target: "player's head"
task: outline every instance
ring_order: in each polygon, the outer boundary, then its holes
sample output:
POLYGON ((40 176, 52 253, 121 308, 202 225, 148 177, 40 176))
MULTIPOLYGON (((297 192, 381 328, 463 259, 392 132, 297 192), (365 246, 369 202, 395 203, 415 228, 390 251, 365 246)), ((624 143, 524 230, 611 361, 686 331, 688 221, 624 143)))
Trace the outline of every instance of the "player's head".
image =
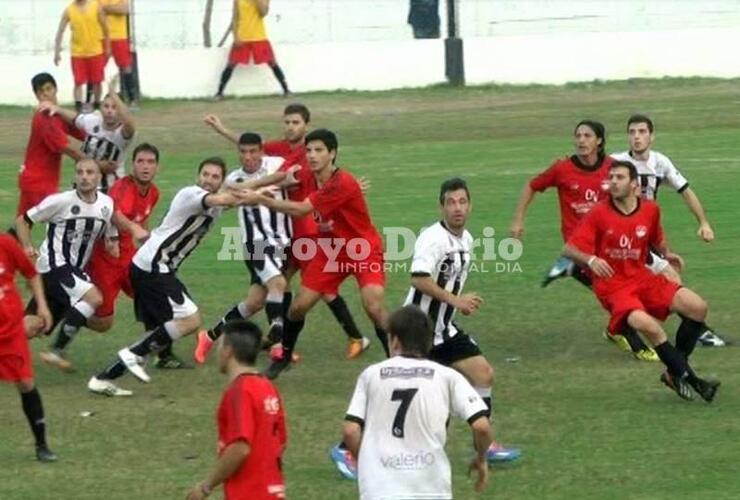
POLYGON ((647 115, 641 114, 634 114, 629 117, 627 124, 627 130, 629 141, 630 151, 638 154, 642 154, 649 150, 654 140, 654 126, 652 121, 647 115))
POLYGON ((132 174, 137 183, 144 185, 150 184, 158 171, 159 163, 159 150, 154 145, 147 143, 142 143, 137 145, 133 152, 132 159, 133 163, 132 174))
POLYGON ((472 208, 470 194, 465 180, 457 177, 444 181, 441 185, 439 199, 442 216, 445 222, 450 229, 460 229, 464 228, 467 218, 472 208))
POLYGON ((238 146, 240 161, 241 164, 247 172, 255 172, 260 168, 263 156, 263 145, 261 136, 252 132, 245 132, 239 137, 238 146))
POLYGON ((262 333, 258 326, 250 321, 242 320, 237 320, 226 323, 223 329, 222 342, 220 345, 218 359, 220 372, 227 373, 230 364, 234 363, 244 366, 254 366, 259 352, 261 349, 262 337, 262 333))
POLYGON ((32 89, 38 101, 48 101, 56 104, 57 100, 57 85, 55 80, 51 74, 45 72, 37 74, 31 79, 32 89))
POLYGON ((632 196, 637 196, 638 190, 638 172, 636 166, 632 163, 628 161, 614 161, 611 166, 609 172, 609 186, 610 194, 614 200, 620 201, 632 196))
POLYGON ((198 171, 198 186, 212 193, 217 192, 221 186, 226 176, 226 165, 223 159, 219 157, 211 157, 205 159, 199 164, 198 171))
POLYGON ((117 103, 109 93, 103 100, 101 108, 101 113, 103 120, 104 124, 109 127, 117 126, 120 121, 117 103))
POLYGON ((84 158, 76 162, 75 169, 75 189, 81 194, 86 195, 95 192, 101 180, 102 175, 99 166, 95 160, 88 158, 84 158))
POLYGON ((294 103, 286 106, 283 113, 284 138, 289 142, 294 144, 302 142, 307 132, 308 126, 311 117, 309 109, 305 105, 298 103, 294 103))
POLYGON ((388 321, 389 331, 389 344, 393 354, 400 354, 427 357, 432 347, 433 337, 432 324, 427 314, 415 305, 408 305, 398 309, 391 314, 388 321))
POLYGON ((337 136, 331 131, 327 129, 316 129, 306 135, 305 140, 306 150, 306 154, 311 170, 316 173, 330 166, 335 162, 338 151, 338 143, 337 136))
POLYGON ((606 132, 603 124, 593 120, 582 120, 576 126, 574 130, 574 136, 576 152, 579 157, 584 158, 595 155, 598 157, 605 155, 606 137, 606 132))

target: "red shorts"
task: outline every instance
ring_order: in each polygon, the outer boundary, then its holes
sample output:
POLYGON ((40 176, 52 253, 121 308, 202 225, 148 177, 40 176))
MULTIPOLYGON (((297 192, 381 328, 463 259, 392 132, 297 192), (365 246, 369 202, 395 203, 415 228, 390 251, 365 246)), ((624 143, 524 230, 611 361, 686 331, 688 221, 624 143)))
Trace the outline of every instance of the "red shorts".
POLYGON ((100 291, 103 297, 103 302, 99 308, 94 312, 97 317, 107 317, 113 315, 115 311, 115 303, 119 293, 123 290, 126 295, 133 298, 133 291, 129 276, 129 270, 127 266, 112 266, 103 259, 93 257, 90 261, 86 270, 91 280, 100 291))
POLYGON ((33 379, 33 370, 28 342, 22 320, 14 332, 4 336, 0 340, 0 380, 10 382, 16 382, 29 380, 33 379))
POLYGON ((370 285, 385 286, 384 261, 382 253, 378 252, 372 254, 366 259, 362 261, 356 261, 345 259, 330 264, 324 253, 319 251, 313 259, 306 261, 301 270, 301 285, 318 293, 329 295, 337 295, 341 283, 349 276, 354 276, 358 283, 360 289, 370 285))
POLYGON ((120 68, 129 68, 132 64, 132 58, 130 50, 129 39, 117 39, 115 40, 111 40, 111 52, 116 65, 120 68))
POLYGON ((249 64, 252 57, 255 64, 275 63, 275 57, 269 40, 263 40, 259 41, 234 43, 229 54, 229 65, 244 64, 249 64))
POLYGON ((102 82, 104 78, 104 70, 106 62, 106 58, 104 54, 88 57, 71 57, 71 63, 75 86, 79 86, 87 83, 98 84, 102 82))
POLYGON ((32 191, 21 188, 20 189, 20 196, 16 216, 20 216, 26 213, 31 208, 37 205, 45 198, 50 195, 58 192, 57 188, 51 188, 47 190, 32 191))
POLYGON ((621 287, 605 293, 600 293, 595 290, 597 297, 603 306, 610 314, 609 331, 618 332, 622 330, 630 313, 636 310, 641 310, 661 321, 665 320, 670 313, 670 309, 675 295, 681 286, 669 280, 662 275, 655 275, 648 273, 621 287))

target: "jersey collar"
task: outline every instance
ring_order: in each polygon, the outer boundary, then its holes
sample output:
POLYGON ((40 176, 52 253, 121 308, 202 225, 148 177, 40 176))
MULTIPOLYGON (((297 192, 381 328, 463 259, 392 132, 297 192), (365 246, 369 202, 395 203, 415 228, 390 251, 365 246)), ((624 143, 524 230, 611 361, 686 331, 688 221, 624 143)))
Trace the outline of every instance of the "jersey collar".
POLYGON ((634 209, 630 213, 626 213, 619 209, 614 202, 613 198, 610 195, 609 200, 610 205, 615 212, 620 215, 624 217, 629 217, 633 215, 638 212, 641 206, 641 199, 638 195, 637 199, 637 203, 634 209))

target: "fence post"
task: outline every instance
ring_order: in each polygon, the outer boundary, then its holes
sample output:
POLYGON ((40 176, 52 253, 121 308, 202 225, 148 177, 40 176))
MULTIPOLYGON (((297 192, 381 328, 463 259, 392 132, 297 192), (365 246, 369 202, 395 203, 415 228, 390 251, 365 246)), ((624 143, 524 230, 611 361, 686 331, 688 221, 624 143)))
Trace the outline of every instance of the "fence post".
POLYGON ((445 72, 448 82, 454 86, 465 86, 463 39, 458 37, 457 0, 447 0, 447 37, 445 40, 445 72))

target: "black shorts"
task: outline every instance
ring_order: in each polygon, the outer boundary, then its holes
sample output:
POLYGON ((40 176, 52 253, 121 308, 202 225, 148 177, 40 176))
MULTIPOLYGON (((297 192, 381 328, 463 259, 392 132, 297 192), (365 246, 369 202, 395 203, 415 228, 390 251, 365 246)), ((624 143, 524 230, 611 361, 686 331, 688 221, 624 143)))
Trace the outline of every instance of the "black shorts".
MULTIPOLYGON (((70 308, 80 301, 87 292, 94 287, 88 275, 79 268, 69 265, 54 268, 47 272, 41 274, 45 297, 53 319, 53 324, 49 331, 53 330, 70 308)), ((26 308, 26 314, 36 314, 36 301, 32 299, 26 308)))
POLYGON ((185 286, 171 273, 150 273, 142 270, 132 263, 129 269, 131 283, 134 294, 134 307, 137 320, 144 323, 146 329, 151 330, 173 319, 182 319, 198 312, 198 308, 191 298, 185 286))
POLYGON ((483 355, 477 343, 469 336, 458 328, 458 333, 444 342, 433 347, 429 355, 430 359, 443 365, 449 366, 456 362, 473 357, 483 355))
POLYGON ((275 277, 283 274, 287 266, 287 259, 282 251, 276 247, 270 246, 265 247, 263 252, 259 256, 265 258, 250 258, 250 247, 248 244, 247 249, 247 256, 244 261, 246 266, 250 273, 250 284, 264 286, 269 281, 275 277))

